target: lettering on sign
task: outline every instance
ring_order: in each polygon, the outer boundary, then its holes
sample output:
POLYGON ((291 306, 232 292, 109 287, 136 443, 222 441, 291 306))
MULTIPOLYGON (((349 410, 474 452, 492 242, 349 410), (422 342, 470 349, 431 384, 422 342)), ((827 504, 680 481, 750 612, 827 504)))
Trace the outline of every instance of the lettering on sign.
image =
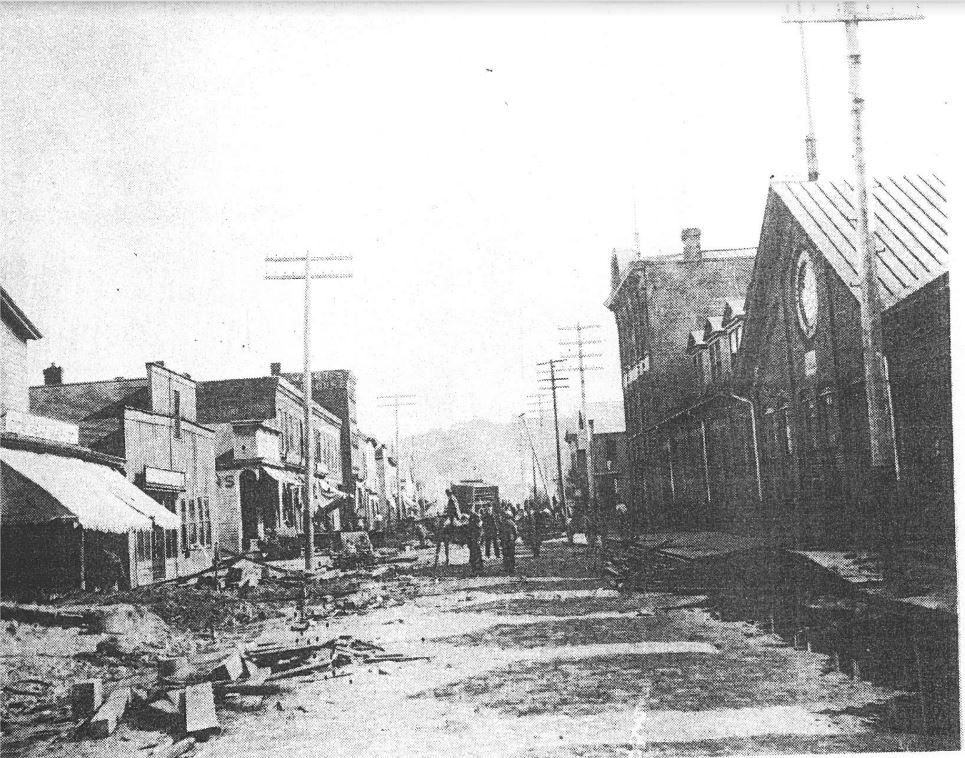
POLYGON ((153 485, 182 490, 185 489, 185 475, 183 472, 167 470, 145 466, 144 475, 145 485, 153 485))
POLYGON ((79 444, 79 427, 73 424, 12 410, 8 410, 3 416, 3 431, 21 436, 68 444, 79 444))

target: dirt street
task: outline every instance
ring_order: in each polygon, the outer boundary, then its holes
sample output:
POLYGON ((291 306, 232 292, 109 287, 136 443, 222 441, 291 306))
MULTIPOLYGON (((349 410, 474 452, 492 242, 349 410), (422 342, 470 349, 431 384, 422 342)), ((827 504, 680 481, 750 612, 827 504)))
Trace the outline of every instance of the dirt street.
POLYGON ((897 693, 827 672, 826 657, 798 650, 749 623, 717 621, 710 610, 686 607, 689 598, 665 594, 619 593, 587 575, 583 548, 556 541, 537 560, 523 553, 518 577, 499 576, 496 560, 486 565, 491 576, 464 579, 466 552, 456 548, 452 566, 435 579, 422 568, 420 596, 404 605, 330 623, 324 634, 351 634, 427 660, 366 666, 343 678, 300 680, 295 692, 271 699, 258 711, 227 715, 224 734, 204 747, 205 757, 302 755, 347 756, 588 756, 627 755, 635 746, 650 754, 799 753, 928 749, 920 738, 888 729, 880 715, 897 693))

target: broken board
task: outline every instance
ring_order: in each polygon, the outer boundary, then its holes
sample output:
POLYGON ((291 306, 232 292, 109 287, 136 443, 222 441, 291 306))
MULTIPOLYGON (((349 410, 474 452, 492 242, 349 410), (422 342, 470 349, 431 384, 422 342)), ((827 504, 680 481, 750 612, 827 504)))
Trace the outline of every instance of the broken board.
POLYGON ((221 728, 215 710, 214 695, 211 681, 187 686, 182 696, 184 723, 184 731, 188 734, 221 728))

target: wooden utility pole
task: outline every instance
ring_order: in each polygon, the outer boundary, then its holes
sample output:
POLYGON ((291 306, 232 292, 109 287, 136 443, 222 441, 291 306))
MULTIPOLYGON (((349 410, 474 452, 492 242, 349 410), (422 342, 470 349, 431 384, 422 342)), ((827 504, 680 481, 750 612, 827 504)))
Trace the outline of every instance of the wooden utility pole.
MULTIPOLYGON (((519 415, 524 431, 529 442, 532 458, 532 468, 533 484, 534 504, 537 497, 537 471, 539 474, 539 478, 543 481, 544 491, 549 495, 546 479, 542 467, 540 466, 535 445, 526 422, 526 414, 524 413, 519 415)), ((525 465, 523 465, 523 493, 527 489, 525 483, 525 465)))
POLYGON ((313 529, 313 480, 315 471, 312 406, 311 341, 311 279, 351 278, 351 273, 343 272, 330 272, 314 274, 311 271, 311 261, 352 261, 351 256, 312 256, 308 253, 303 257, 268 257, 265 262, 274 263, 304 262, 304 274, 268 274, 264 277, 269 280, 305 280, 304 299, 303 347, 304 353, 303 388, 304 422, 304 448, 302 452, 305 462, 303 508, 304 528, 305 570, 310 573, 313 569, 314 546, 313 529))
MULTIPOLYGON (((396 478, 396 507, 401 510, 401 479, 399 475, 401 457, 399 435, 399 407, 410 407, 416 405, 413 399, 417 396, 402 394, 392 394, 388 395, 378 396, 377 399, 390 401, 391 402, 378 406, 384 408, 394 408, 395 434, 396 478)), ((387 505, 387 527, 391 525, 391 507, 387 505)))
POLYGON ((559 428, 558 411, 557 390, 569 387, 558 383, 566 380, 556 376, 556 365, 563 362, 562 359, 551 359, 536 365, 543 366, 549 365, 549 376, 537 380, 541 382, 549 382, 552 393, 556 451, 558 478, 558 490, 560 506, 563 512, 566 513, 565 485, 562 473, 562 461, 559 428))
MULTIPOLYGON (((807 63, 806 38, 803 20, 798 22, 802 65, 802 73, 808 129, 805 139, 806 157, 806 163, 809 181, 815 181, 819 178, 819 174, 813 114, 811 101, 810 84, 807 63)), ((801 15, 801 5, 799 1, 796 8, 801 15)))
MULTIPOLYGON (((528 412, 536 414, 538 425, 536 433, 535 446, 535 454, 538 458, 541 475, 543 470, 549 471, 551 467, 548 461, 546 438, 546 432, 544 426, 545 415, 544 400, 547 395, 540 393, 526 396, 529 402, 528 412)), ((548 488, 547 490, 547 496, 549 496, 548 488)))
MULTIPOLYGON (((825 23, 844 23, 849 71, 849 93, 851 104, 854 157, 856 208, 855 247, 860 263, 861 297, 860 306, 866 401, 868 412, 871 448, 871 462, 877 485, 881 486, 894 481, 897 473, 895 440, 889 399, 890 395, 882 341, 881 316, 881 301, 877 271, 877 255, 873 233, 869 223, 868 184, 862 122, 864 103, 860 88, 861 58, 857 32, 859 22, 912 20, 924 18, 920 13, 882 14, 860 11, 855 2, 843 2, 840 12, 827 16, 800 16, 785 19, 785 23, 825 23)), ((884 488, 875 494, 884 496, 884 488)))
POLYGON ((595 339, 586 340, 583 335, 584 331, 599 329, 600 325, 583 325, 578 321, 575 325, 558 327, 563 331, 576 331, 576 340, 560 342, 561 346, 573 346, 577 347, 578 370, 580 375, 581 399, 581 412, 586 433, 586 446, 587 486, 588 490, 587 497, 589 511, 595 522, 599 521, 598 507, 593 459, 593 430, 587 407, 585 372, 592 370, 602 370, 602 366, 588 366, 584 363, 586 358, 593 358, 602 357, 601 353, 585 353, 584 346, 591 344, 600 344, 603 340, 595 339))

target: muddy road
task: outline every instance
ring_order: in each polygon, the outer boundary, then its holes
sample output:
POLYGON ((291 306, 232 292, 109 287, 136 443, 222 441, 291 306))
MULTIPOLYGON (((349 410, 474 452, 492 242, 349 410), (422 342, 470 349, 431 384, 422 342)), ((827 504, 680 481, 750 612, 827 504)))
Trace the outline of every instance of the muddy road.
POLYGON ((558 542, 548 545, 539 560, 522 554, 517 577, 501 577, 495 560, 486 565, 490 576, 465 578, 466 551, 454 549, 453 564, 435 580, 426 566, 419 570, 420 595, 403 605, 329 623, 324 634, 351 634, 426 660, 364 666, 346 677, 297 681, 295 691, 269 700, 259 711, 225 715, 223 735, 202 747, 204 756, 504 756, 626 756, 634 747, 647 754, 683 755, 889 751, 941 747, 890 728, 881 715, 898 693, 828 670, 826 656, 794 649, 784 641, 746 622, 722 622, 686 597, 654 593, 618 593, 587 574, 583 547, 558 542))

